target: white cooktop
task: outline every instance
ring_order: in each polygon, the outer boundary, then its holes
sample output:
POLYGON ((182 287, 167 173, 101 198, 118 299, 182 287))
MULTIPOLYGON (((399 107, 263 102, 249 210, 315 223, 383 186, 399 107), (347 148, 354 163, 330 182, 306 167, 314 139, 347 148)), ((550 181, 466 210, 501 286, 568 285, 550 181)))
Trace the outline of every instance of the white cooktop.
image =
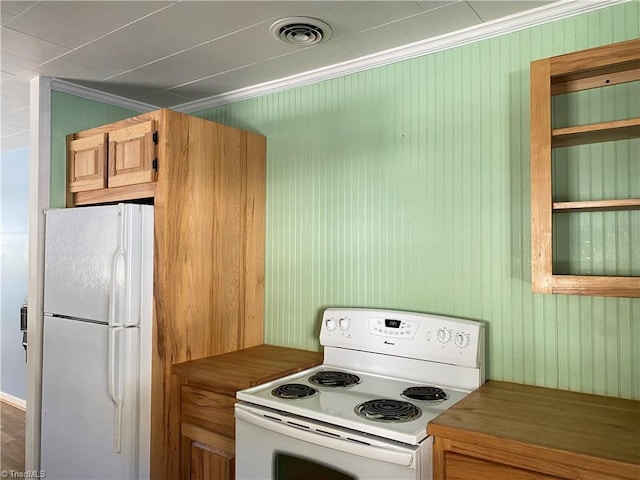
POLYGON ((320 336, 321 343, 324 347, 324 363, 320 366, 238 392, 237 398, 246 402, 313 420, 417 446, 427 435, 426 426, 429 421, 484 383, 484 326, 481 322, 420 313, 375 309, 329 308, 323 314, 320 336), (354 410, 361 403, 377 399, 388 399, 412 403, 421 410, 421 415, 413 420, 401 422, 382 422, 360 417, 354 410), (357 374, 362 381, 358 384, 347 387, 318 386, 309 381, 309 377, 322 370, 334 370, 357 374), (423 400, 408 399, 400 396, 405 389, 417 386, 433 386, 441 388, 447 393, 449 399, 436 403, 423 400), (282 384, 298 383, 317 389, 319 394, 306 398, 296 399, 282 399, 273 395, 271 391, 282 384))
POLYGON ((449 398, 439 403, 404 398, 400 395, 406 388, 416 386, 435 386, 427 383, 388 377, 349 370, 361 378, 361 383, 347 387, 329 387, 312 384, 309 379, 314 373, 325 370, 347 371, 328 365, 323 365, 238 392, 237 398, 257 405, 267 407, 319 421, 410 444, 417 444, 427 436, 426 429, 427 423, 469 393, 469 391, 439 385, 447 394, 449 398), (353 409, 361 403, 376 399, 392 399, 411 403, 421 409, 421 416, 413 420, 399 423, 378 422, 360 417, 353 409), (315 388, 319 393, 311 397, 299 399, 284 399, 276 397, 270 392, 277 387, 288 383, 298 383, 315 388))

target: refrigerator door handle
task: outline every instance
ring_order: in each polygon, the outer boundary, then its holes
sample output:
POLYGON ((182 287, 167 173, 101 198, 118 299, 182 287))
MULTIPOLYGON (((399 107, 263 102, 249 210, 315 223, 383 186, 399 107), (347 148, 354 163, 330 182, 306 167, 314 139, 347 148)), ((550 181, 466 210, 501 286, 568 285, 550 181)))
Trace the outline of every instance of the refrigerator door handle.
POLYGON ((110 327, 119 327, 124 325, 117 317, 116 312, 117 308, 116 304, 116 300, 118 296, 118 283, 117 278, 118 264, 121 257, 125 267, 125 273, 126 271, 126 258, 123 249, 119 246, 118 250, 113 256, 111 268, 111 287, 109 307, 109 314, 108 323, 110 327))
POLYGON ((119 334, 123 331, 123 327, 109 328, 108 355, 108 384, 109 394, 114 405, 113 451, 120 454, 121 448, 122 414, 122 397, 120 385, 120 355, 121 345, 119 345, 119 334))
POLYGON ((125 246, 127 222, 121 204, 118 208, 119 227, 117 249, 113 256, 111 266, 111 286, 108 317, 109 326, 114 327, 123 326, 124 324, 120 315, 117 315, 117 308, 121 311, 121 304, 116 305, 116 299, 119 299, 119 293, 118 289, 119 285, 117 273, 119 262, 122 259, 124 271, 124 281, 126 285, 129 281, 129 276, 125 246))

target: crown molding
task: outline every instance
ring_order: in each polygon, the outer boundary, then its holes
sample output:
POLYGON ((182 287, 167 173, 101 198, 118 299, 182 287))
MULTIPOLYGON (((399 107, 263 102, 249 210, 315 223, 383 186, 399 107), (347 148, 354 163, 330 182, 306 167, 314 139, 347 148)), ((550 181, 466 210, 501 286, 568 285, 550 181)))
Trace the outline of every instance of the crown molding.
MULTIPOLYGON (((275 80, 172 106, 173 110, 185 113, 190 113, 272 93, 320 82, 449 49, 511 33, 528 28, 582 14, 635 0, 561 0, 561 1, 507 17, 484 23, 455 32, 375 53, 355 59, 275 80)), ((141 113, 156 110, 160 107, 94 89, 56 78, 52 78, 51 86, 52 90, 66 93, 128 109, 141 113)))
POLYGON ((562 19, 630 1, 631 0, 564 0, 525 12, 477 25, 466 29, 372 54, 367 56, 256 85, 173 106, 172 109, 184 113, 190 113, 292 88, 311 84, 359 72, 405 60, 457 47, 562 19))
POLYGON ((88 99, 132 110, 139 113, 143 113, 159 109, 160 107, 101 91, 80 85, 64 80, 56 78, 51 78, 51 89, 59 92, 66 93, 88 99))

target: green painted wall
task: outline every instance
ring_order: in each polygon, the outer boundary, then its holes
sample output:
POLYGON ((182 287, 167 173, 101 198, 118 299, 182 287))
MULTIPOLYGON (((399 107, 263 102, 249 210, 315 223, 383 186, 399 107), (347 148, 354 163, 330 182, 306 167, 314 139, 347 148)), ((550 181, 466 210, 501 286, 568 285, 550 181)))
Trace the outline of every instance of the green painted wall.
MULTIPOLYGON (((529 61, 640 36, 640 2, 632 2, 423 57, 324 82, 198 112, 199 116, 258 132, 268 136, 265 340, 270 343, 317 350, 321 310, 328 306, 362 306, 417 310, 486 321, 488 328, 488 372, 490 378, 640 399, 640 299, 533 295, 530 287, 529 61)), ((599 214, 564 227, 564 240, 581 249, 577 257, 562 246, 556 254, 559 267, 640 272, 640 212, 599 214), (582 249, 586 235, 597 239, 598 246, 582 249), (607 257, 606 261, 584 260, 595 255, 607 257), (622 228, 618 236, 609 231, 613 226, 622 228), (606 256, 614 248, 616 260, 606 256)), ((594 167, 577 175, 589 181, 576 195, 631 194, 640 188, 638 141, 619 146, 597 146, 585 152, 594 167), (615 150, 615 168, 596 159, 615 150)), ((615 98, 613 107, 638 104, 639 92, 637 83, 615 98)), ((588 102, 577 97, 569 117, 579 119, 598 111, 583 113, 588 102)), ((568 187, 559 193, 574 194, 577 189, 568 187)))
POLYGON ((51 98, 51 168, 50 199, 51 207, 64 207, 66 201, 65 197, 66 179, 66 135, 137 115, 135 111, 98 102, 65 93, 53 91, 51 98))

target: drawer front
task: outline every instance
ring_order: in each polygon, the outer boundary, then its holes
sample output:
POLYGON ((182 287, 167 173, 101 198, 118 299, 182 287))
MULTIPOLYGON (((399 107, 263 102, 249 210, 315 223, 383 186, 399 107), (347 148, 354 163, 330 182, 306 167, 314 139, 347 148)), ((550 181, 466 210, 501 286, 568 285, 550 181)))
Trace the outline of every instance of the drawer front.
POLYGON ((237 401, 235 398, 222 395, 200 388, 187 385, 182 387, 182 398, 181 421, 194 424, 231 438, 235 438, 235 432, 234 405, 237 401))
POLYGON ((446 452, 446 480, 494 480, 498 479, 521 480, 561 480, 561 477, 549 475, 525 469, 516 468, 511 466, 492 462, 477 458, 470 457, 450 452, 446 452))

